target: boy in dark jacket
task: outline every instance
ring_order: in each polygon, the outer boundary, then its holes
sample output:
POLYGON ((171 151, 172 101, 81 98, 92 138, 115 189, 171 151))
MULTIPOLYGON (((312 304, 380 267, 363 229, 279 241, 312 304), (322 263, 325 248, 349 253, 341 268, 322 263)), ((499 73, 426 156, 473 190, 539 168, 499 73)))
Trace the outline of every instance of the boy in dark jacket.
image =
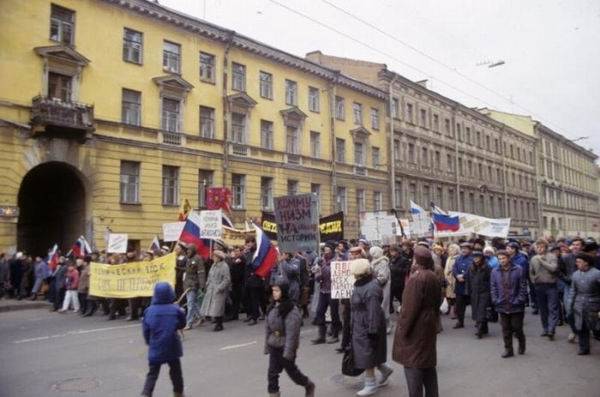
POLYGON ((173 288, 167 282, 158 282, 155 287, 151 305, 144 311, 143 326, 143 333, 145 341, 149 348, 148 358, 149 362, 149 369, 143 391, 141 395, 151 397, 162 365, 168 363, 175 397, 183 397, 183 391, 184 387, 180 359, 183 354, 181 341, 177 331, 185 327, 186 323, 185 315, 182 309, 174 303, 175 295, 173 288))

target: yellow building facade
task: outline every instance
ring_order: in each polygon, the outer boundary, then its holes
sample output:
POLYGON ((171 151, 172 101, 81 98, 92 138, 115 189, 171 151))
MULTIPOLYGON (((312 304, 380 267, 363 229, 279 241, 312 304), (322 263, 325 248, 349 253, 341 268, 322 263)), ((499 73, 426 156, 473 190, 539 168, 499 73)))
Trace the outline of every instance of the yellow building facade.
POLYGON ((389 209, 388 166, 388 138, 384 92, 329 69, 228 30, 143 0, 34 0, 30 1, 6 0, 0 3, 0 181, 0 250, 22 249, 39 254, 56 242, 66 249, 82 234, 97 248, 104 248, 106 232, 127 233, 134 246, 146 248, 165 222, 175 221, 182 201, 187 199, 193 208, 202 208, 207 186, 227 186, 233 191, 233 221, 239 225, 271 209, 274 196, 312 192, 319 195, 321 216, 344 210, 347 238, 359 236, 358 212, 389 209))

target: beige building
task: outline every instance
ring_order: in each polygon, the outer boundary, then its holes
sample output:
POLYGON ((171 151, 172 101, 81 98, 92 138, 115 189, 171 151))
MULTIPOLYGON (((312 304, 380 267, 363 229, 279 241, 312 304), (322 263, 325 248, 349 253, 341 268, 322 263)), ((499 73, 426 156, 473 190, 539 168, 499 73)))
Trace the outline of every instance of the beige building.
POLYGON ((395 166, 390 169, 390 179, 393 183, 390 199, 401 214, 407 215, 411 199, 425 208, 432 202, 445 209, 462 211, 495 218, 512 217, 511 234, 535 236, 538 230, 538 206, 535 164, 535 137, 503 123, 428 89, 425 82, 414 82, 387 69, 386 65, 325 55, 317 51, 307 54, 308 59, 334 69, 379 88, 388 93, 388 131, 394 130, 393 145, 390 140, 390 160, 395 166))
POLYGON ((482 108, 482 112, 499 121, 522 131, 527 134, 534 135, 538 141, 536 156, 539 160, 538 174, 539 200, 541 204, 539 216, 544 235, 563 236, 591 236, 596 238, 600 237, 600 214, 599 193, 600 195, 598 168, 596 164, 598 156, 539 122, 528 116, 519 115, 501 112, 482 108))

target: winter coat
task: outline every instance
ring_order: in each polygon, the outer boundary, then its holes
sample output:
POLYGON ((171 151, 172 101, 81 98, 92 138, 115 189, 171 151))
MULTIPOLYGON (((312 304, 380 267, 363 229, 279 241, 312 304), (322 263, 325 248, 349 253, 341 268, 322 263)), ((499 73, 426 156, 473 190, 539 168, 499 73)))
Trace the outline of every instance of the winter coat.
POLYGON ((231 284, 229 267, 225 261, 221 260, 211 266, 208 275, 205 295, 202 302, 200 313, 203 316, 220 317, 224 315, 226 301, 231 284))
POLYGON ((382 289, 383 293, 382 307, 386 320, 388 319, 390 314, 389 311, 390 304, 391 286, 390 278, 391 276, 389 264, 389 259, 384 256, 372 259, 371 265, 372 273, 379 283, 382 289))
POLYGON ((385 318, 381 304, 383 297, 383 292, 378 281, 371 276, 365 276, 356 280, 350 301, 351 309, 352 339, 352 345, 355 364, 355 368, 362 369, 372 368, 378 365, 385 363, 387 355, 386 326, 385 318))
POLYGON ((62 264, 58 266, 54 273, 55 282, 55 287, 57 291, 62 289, 65 288, 65 283, 66 279, 65 275, 67 271, 67 266, 66 264, 62 264))
POLYGON ((255 269, 253 265, 253 259, 254 251, 249 251, 242 256, 245 262, 245 288, 261 288, 265 285, 263 279, 254 273, 255 269))
POLYGON ((330 265, 331 261, 324 258, 322 258, 319 263, 320 269, 315 278, 315 280, 319 282, 320 293, 331 293, 331 269, 330 265))
POLYGON ((522 267, 512 264, 507 272, 503 271, 501 265, 492 271, 490 284, 491 300, 497 312, 509 314, 515 313, 524 312, 525 308, 525 304, 527 297, 527 277, 522 267))
POLYGON ((149 345, 148 359, 151 364, 162 364, 180 358, 183 354, 181 341, 177 331, 185 326, 186 322, 185 315, 182 309, 177 305, 173 303, 175 300, 175 294, 172 287, 167 282, 158 282, 155 287, 151 305, 145 310, 142 324, 143 330, 143 334, 146 344, 149 345))
POLYGON ((402 298, 403 304, 397 320, 397 325, 394 338, 392 355, 393 360, 409 368, 434 368, 437 364, 436 341, 437 337, 439 320, 439 310, 442 300, 440 284, 438 278, 432 271, 419 269, 408 279, 402 298))
POLYGON ((405 281, 407 275, 410 271, 411 263, 411 259, 407 256, 401 253, 401 254, 394 256, 390 259, 390 269, 391 289, 400 291, 404 289, 405 281))
POLYGON ((446 290, 446 298, 451 299, 456 298, 455 290, 455 286, 456 280, 453 274, 453 270, 456 260, 459 256, 448 257, 445 265, 444 274, 446 281, 447 285, 446 290))
POLYGON ((487 265, 493 270, 499 266, 499 262, 497 257, 492 255, 493 256, 485 256, 487 265))
POLYGON ((43 280, 50 276, 50 271, 47 263, 43 260, 40 261, 35 263, 34 268, 34 274, 36 279, 41 279, 43 280))
POLYGON ((184 290, 189 289, 187 288, 193 289, 204 288, 206 283, 205 265, 203 260, 200 256, 196 255, 187 259, 185 266, 185 273, 183 279, 183 286, 184 290))
POLYGON ((600 270, 592 267, 588 271, 584 272, 579 270, 573 273, 571 278, 572 282, 568 297, 566 306, 568 313, 574 315, 574 323, 576 330, 582 330, 584 320, 590 330, 600 331, 600 320, 599 316, 600 310, 600 270))
POLYGON ((561 257, 560 265, 560 276, 562 280, 566 283, 570 285, 571 283, 571 278, 574 272, 578 271, 576 264, 576 254, 572 253, 568 253, 561 257))
POLYGON ((466 283, 466 288, 470 297, 472 315, 472 319, 477 322, 487 321, 487 309, 491 304, 491 296, 490 285, 491 269, 484 263, 480 266, 472 265, 469 270, 466 283))
POLYGON ((281 278, 287 281, 289 288, 288 292, 290 299, 294 302, 299 302, 301 289, 300 282, 301 260, 298 258, 293 258, 290 260, 284 260, 279 262, 276 268, 272 272, 270 285, 274 284, 277 278, 281 278))
POLYGON ((558 261, 557 256, 551 253, 548 253, 544 255, 535 255, 531 260, 529 266, 529 275, 530 279, 534 284, 547 283, 556 284, 558 279, 557 275, 558 269, 558 261))
POLYGON ((456 281, 455 286, 455 295, 468 295, 466 289, 466 281, 467 273, 473 261, 473 256, 471 255, 466 256, 460 255, 456 260, 453 269, 453 275, 456 281), (464 282, 459 282, 457 276, 462 274, 465 277, 464 282))
POLYGON ((79 273, 76 268, 72 268, 70 271, 67 267, 67 270, 65 276, 65 288, 68 290, 78 290, 79 280, 79 273))
POLYGON ((269 353, 269 348, 274 348, 283 349, 283 357, 291 361, 295 359, 297 350, 299 346, 302 317, 300 312, 296 305, 289 299, 272 306, 267 313, 265 335, 265 354, 269 353))
POLYGON ((89 265, 85 266, 84 266, 80 274, 79 280, 78 293, 83 293, 87 294, 89 292, 90 274, 90 269, 89 265))
POLYGON ((14 259, 10 261, 9 272, 10 282, 13 288, 20 288, 23 276, 24 270, 23 261, 20 259, 14 259))
POLYGON ((510 259, 511 263, 521 267, 524 271, 527 278, 528 277, 529 271, 529 262, 528 257, 524 254, 520 252, 518 252, 510 259))

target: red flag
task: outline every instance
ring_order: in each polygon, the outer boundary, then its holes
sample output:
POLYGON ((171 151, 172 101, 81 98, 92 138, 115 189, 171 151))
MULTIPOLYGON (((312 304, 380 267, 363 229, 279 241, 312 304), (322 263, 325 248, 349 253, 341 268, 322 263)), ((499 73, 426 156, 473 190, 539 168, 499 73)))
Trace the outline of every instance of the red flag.
POLYGON ((222 209, 226 211, 231 211, 230 203, 231 193, 230 188, 223 187, 211 187, 207 189, 207 198, 206 203, 207 209, 212 210, 222 209))

